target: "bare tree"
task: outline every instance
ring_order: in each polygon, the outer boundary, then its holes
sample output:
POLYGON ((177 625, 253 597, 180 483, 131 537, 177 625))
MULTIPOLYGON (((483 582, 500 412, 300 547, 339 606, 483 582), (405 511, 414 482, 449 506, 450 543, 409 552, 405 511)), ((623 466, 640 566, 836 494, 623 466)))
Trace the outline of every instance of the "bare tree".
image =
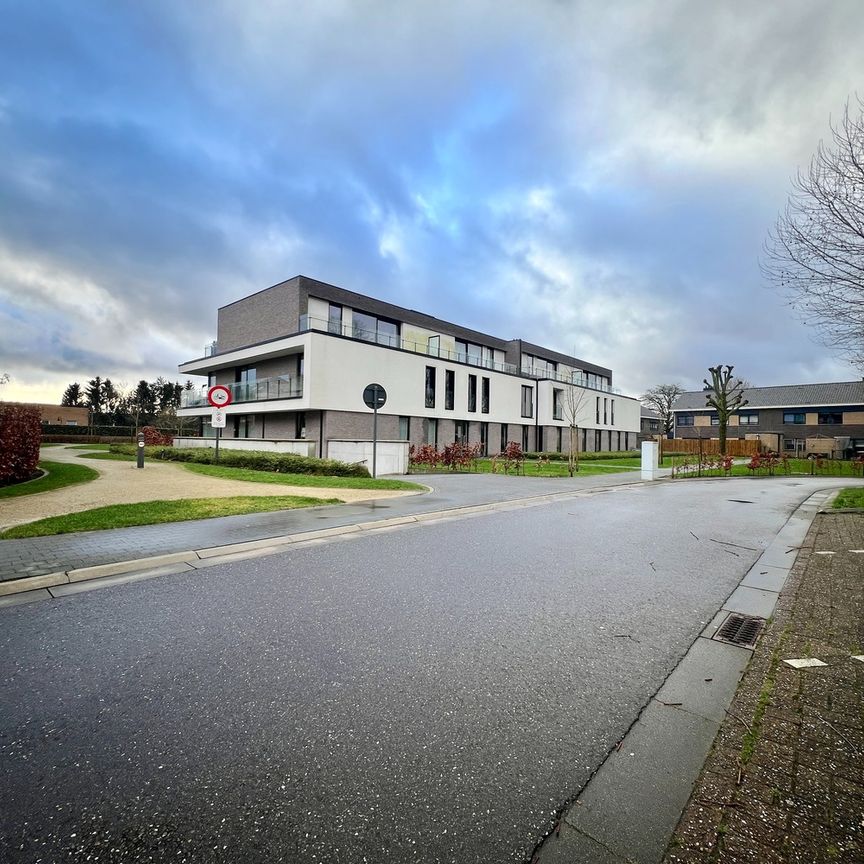
POLYGON ((715 367, 709 367, 709 372, 712 380, 703 379, 706 388, 706 404, 717 412, 718 423, 719 450, 723 456, 726 452, 726 436, 729 417, 738 409, 748 404, 743 395, 743 382, 739 379, 732 377, 733 366, 729 365, 724 366, 719 365, 715 367))
POLYGON ((564 391, 563 412, 569 428, 568 471, 570 478, 579 471, 579 448, 578 437, 580 416, 588 398, 588 393, 578 385, 570 383, 564 391))
POLYGON ((763 253, 762 267, 765 277, 786 296, 805 322, 815 327, 823 342, 838 349, 859 366, 864 365, 864 101, 859 98, 852 112, 848 101, 839 123, 831 123, 832 138, 827 144, 821 141, 806 173, 798 172, 784 212, 766 241, 763 253))
POLYGON ((668 436, 673 432, 674 417, 672 410, 675 403, 684 391, 683 387, 678 384, 660 384, 649 389, 638 398, 646 406, 656 411, 659 416, 664 434, 668 436))
POLYGON ((11 378, 9 374, 4 372, 4 373, 0 374, 0 386, 4 385, 10 382, 11 378))

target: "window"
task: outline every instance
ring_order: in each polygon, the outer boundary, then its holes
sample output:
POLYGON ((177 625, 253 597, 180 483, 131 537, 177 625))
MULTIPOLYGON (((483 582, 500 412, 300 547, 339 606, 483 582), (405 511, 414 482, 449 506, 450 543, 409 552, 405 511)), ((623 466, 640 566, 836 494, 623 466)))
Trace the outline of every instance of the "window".
POLYGON ((602 449, 602 430, 595 430, 595 437, 594 448, 595 452, 600 452, 602 449))
POLYGON ((460 362, 467 363, 474 366, 487 366, 491 364, 490 349, 475 343, 471 343, 459 339, 455 340, 457 358, 460 362))
POLYGON ((438 440, 438 421, 434 418, 423 418, 422 425, 424 443, 430 445, 437 446, 438 440))
POLYGON ((253 430, 254 420, 254 415, 235 415, 234 420, 234 438, 249 438, 253 430))
POLYGON ((445 370, 445 409, 450 410, 454 410, 455 377, 455 372, 452 370, 445 370))
POLYGON ((595 419, 597 424, 601 423, 600 422, 600 397, 596 397, 596 406, 595 419))
POLYGON ((604 425, 608 425, 607 402, 607 398, 603 398, 603 421, 604 425))
POLYGON ((427 366, 425 372, 425 408, 435 408, 436 372, 436 368, 427 366))
POLYGON ((523 452, 529 452, 529 431, 530 427, 525 424, 522 428, 522 448, 523 452))
POLYGON ((806 414, 803 412, 784 412, 783 417, 783 424, 792 424, 803 425, 806 421, 806 414))
POLYGON ((759 421, 759 416, 758 412, 749 412, 747 413, 739 413, 739 425, 758 425, 759 421))
POLYGON ((392 347, 399 347, 399 325, 394 322, 361 312, 355 310, 353 314, 352 334, 353 338, 392 347))
POLYGON ((487 377, 483 377, 481 383, 481 412, 488 414, 490 411, 490 379, 487 377))
POLYGON ((614 411, 614 399, 610 399, 610 424, 613 425, 615 424, 614 411))
POLYGON ((562 436, 563 430, 560 426, 556 428, 556 448, 558 452, 562 452, 562 436))
POLYGON ((341 335, 342 333, 342 326, 343 306, 334 304, 329 304, 328 323, 328 332, 341 335))
POLYGON ((719 415, 715 413, 710 415, 710 426, 719 426, 719 415))
POLYGON ((553 389, 553 419, 558 420, 563 420, 563 399, 564 391, 560 389, 553 389))
POLYGON ((460 444, 468 443, 468 421, 458 420, 455 423, 455 443, 460 444))
MULTIPOLYGON (((255 367, 249 366, 235 368, 235 383, 240 385, 234 388, 235 391, 234 396, 236 401, 247 401, 255 398, 257 389, 256 385, 257 375, 257 371, 255 367)), ((244 435, 238 437, 249 437, 244 435)))
POLYGON ((582 452, 587 452, 587 429, 583 428, 581 431, 581 448, 582 452))
POLYGON ((659 429, 659 420, 655 419, 651 419, 649 422, 649 428, 651 432, 657 432, 659 429))
POLYGON ((481 451, 483 455, 487 455, 488 449, 488 429, 489 425, 488 422, 480 422, 480 437, 481 451))
POLYGON ((694 414, 677 414, 676 417, 676 426, 694 426, 694 414))
POLYGON ((501 442, 500 451, 502 452, 506 449, 508 442, 508 424, 502 422, 501 427, 501 442))
POLYGON ((295 438, 300 439, 306 439, 306 417, 305 412, 299 412, 296 414, 295 425, 295 438))
POLYGON ((554 378, 557 373, 557 363, 552 361, 529 354, 523 354, 521 367, 523 372, 542 378, 554 378))
POLYGON ((410 440, 410 417, 400 416, 398 421, 399 423, 399 440, 410 440))
POLYGON ((522 387, 521 412, 521 416, 527 418, 533 417, 533 387, 524 385, 522 387))
POLYGON ((818 421, 819 425, 838 425, 843 423, 843 417, 842 412, 818 412, 818 421))
POLYGON ((476 412, 477 408, 477 375, 468 375, 468 412, 476 412))

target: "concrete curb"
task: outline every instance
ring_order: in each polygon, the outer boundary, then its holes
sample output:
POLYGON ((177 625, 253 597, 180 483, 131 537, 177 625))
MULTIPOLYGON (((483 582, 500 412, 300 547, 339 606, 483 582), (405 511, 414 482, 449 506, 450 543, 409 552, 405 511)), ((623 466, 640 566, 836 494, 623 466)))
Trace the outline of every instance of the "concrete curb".
POLYGON ((557 828, 537 848, 531 864, 551 864, 565 861, 569 864, 657 864, 661 861, 754 650, 712 640, 713 636, 730 613, 770 617, 815 515, 837 491, 824 490, 813 493, 796 509, 659 688, 622 739, 610 753, 574 801, 565 807, 557 828))
POLYGON ((486 513, 518 509, 574 498, 583 497, 605 491, 614 491, 642 486, 645 480, 620 485, 550 493, 530 497, 421 513, 267 538, 104 564, 0 582, 0 607, 62 596, 99 587, 211 566, 220 563, 277 553, 292 545, 338 538, 352 535, 359 536, 370 532, 458 518, 468 518, 486 513), (89 584, 88 588, 78 587, 74 593, 63 586, 89 584))

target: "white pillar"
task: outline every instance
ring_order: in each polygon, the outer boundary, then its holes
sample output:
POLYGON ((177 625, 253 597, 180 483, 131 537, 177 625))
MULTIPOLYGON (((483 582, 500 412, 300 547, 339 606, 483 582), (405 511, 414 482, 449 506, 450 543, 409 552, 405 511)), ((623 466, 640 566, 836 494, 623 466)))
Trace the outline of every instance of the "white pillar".
POLYGON ((642 443, 641 455, 641 478, 644 480, 656 480, 659 476, 659 452, 660 444, 655 441, 646 441, 642 443))

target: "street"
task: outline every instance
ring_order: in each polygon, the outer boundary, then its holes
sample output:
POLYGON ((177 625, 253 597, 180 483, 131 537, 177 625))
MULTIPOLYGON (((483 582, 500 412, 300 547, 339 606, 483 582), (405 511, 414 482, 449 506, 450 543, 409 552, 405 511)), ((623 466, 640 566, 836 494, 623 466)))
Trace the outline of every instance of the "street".
POLYGON ((525 862, 564 804, 573 799, 796 506, 832 481, 776 479, 632 486, 532 506, 312 543, 276 555, 0 610, 0 821, 0 861, 61 861, 314 862, 525 862))

